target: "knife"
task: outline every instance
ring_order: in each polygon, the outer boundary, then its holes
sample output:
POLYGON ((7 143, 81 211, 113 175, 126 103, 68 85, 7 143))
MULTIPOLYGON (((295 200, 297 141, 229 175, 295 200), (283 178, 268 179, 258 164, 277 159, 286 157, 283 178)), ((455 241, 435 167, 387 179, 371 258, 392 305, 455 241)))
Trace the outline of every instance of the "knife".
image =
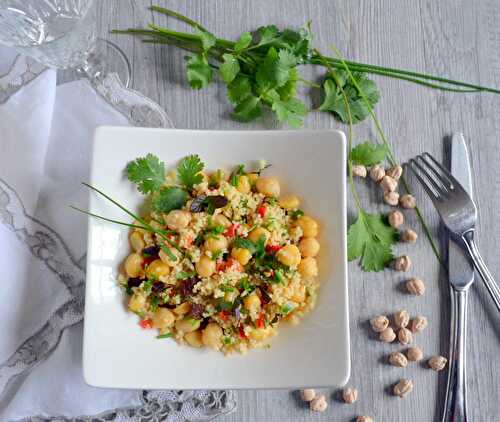
MULTIPOLYGON (((470 258, 454 239, 448 238, 448 271, 450 287, 451 309, 450 345, 448 379, 446 398, 442 422, 467 422, 466 372, 466 361, 467 307, 468 291, 474 280, 474 268, 470 258)), ((450 170, 453 175, 472 198, 472 177, 469 157, 464 137, 461 133, 455 133, 451 140, 451 157, 450 170)))

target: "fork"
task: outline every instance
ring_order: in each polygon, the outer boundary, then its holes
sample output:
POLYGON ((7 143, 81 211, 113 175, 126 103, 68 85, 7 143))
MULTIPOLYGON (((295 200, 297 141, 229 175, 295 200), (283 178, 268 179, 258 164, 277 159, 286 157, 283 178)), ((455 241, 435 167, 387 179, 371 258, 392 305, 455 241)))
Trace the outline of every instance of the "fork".
POLYGON ((484 282, 500 313, 500 289, 486 265, 474 240, 475 225, 477 220, 477 209, 475 203, 453 175, 446 169, 429 153, 426 152, 410 160, 409 164, 411 169, 428 194, 439 214, 443 223, 451 233, 454 240, 463 245, 471 257, 474 265, 484 282))

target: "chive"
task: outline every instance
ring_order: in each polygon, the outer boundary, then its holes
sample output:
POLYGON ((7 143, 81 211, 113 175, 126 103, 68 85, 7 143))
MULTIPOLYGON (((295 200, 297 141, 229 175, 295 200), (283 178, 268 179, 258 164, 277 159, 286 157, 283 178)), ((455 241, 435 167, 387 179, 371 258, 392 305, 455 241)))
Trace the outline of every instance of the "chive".
POLYGON ((172 333, 164 333, 166 334, 161 334, 155 337, 158 339, 160 339, 169 338, 173 336, 172 333))

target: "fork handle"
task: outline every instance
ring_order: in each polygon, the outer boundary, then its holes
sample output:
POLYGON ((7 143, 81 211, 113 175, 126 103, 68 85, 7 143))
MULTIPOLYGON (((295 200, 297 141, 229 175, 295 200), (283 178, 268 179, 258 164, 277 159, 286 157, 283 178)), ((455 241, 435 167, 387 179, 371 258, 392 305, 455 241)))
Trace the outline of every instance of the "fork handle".
POLYGON ((500 289, 498 285, 491 274, 482 258, 473 237, 474 232, 473 230, 469 230, 462 235, 462 239, 473 261, 474 266, 479 273, 485 284, 487 289, 496 305, 496 306, 500 313, 500 289))
POLYGON ((447 390, 442 422, 467 422, 466 387, 466 355, 467 313, 468 287, 462 290, 458 290, 452 287, 450 288, 451 304, 450 348, 447 390))

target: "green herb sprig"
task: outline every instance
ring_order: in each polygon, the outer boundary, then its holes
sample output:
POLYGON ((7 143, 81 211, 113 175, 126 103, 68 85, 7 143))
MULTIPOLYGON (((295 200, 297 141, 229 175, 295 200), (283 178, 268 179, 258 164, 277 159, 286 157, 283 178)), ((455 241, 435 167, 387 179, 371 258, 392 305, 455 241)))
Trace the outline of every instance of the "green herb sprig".
POLYGON ((365 74, 375 74, 407 81, 440 90, 458 92, 485 92, 500 93, 498 89, 417 72, 345 60, 337 57, 326 57, 316 52, 312 45, 313 36, 310 22, 298 31, 288 29, 280 30, 274 25, 259 27, 254 35, 244 31, 236 42, 218 38, 198 23, 189 18, 167 8, 152 6, 151 10, 177 19, 194 28, 195 33, 181 32, 150 24, 148 28, 135 28, 111 31, 117 34, 127 34, 141 37, 145 43, 171 44, 195 54, 187 60, 187 77, 191 87, 197 89, 204 88, 213 81, 213 71, 218 71, 220 78, 227 86, 228 99, 234 105, 233 118, 246 122, 259 118, 265 109, 272 110, 280 121, 294 127, 300 127, 308 111, 306 106, 296 96, 297 88, 300 83, 322 89, 325 98, 319 110, 332 112, 337 119, 347 124, 346 109, 340 91, 341 86, 350 106, 352 123, 364 120, 369 114, 368 107, 361 98, 357 86, 362 88, 372 108, 379 99, 379 93, 375 84, 365 74), (326 67, 327 76, 322 86, 300 78, 298 66, 307 64, 326 67), (337 77, 335 81, 328 69, 336 69, 337 77), (352 78, 347 76, 346 65, 352 73, 352 78))

